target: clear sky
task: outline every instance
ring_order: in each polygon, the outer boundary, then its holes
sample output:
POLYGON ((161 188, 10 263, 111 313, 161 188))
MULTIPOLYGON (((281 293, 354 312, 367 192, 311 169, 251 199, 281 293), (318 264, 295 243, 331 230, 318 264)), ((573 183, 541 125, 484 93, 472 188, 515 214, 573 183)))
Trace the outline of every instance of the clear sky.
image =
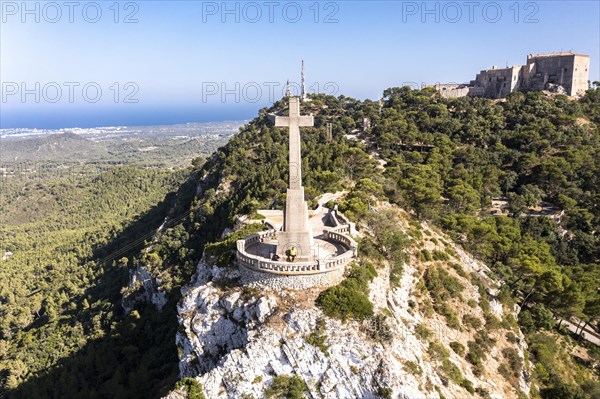
POLYGON ((0 79, 2 83, 0 127, 32 127, 45 128, 170 123, 253 118, 258 110, 282 95, 286 79, 299 83, 301 58, 305 60, 308 92, 322 92, 359 98, 379 99, 385 88, 407 84, 446 82, 468 82, 480 69, 525 63, 527 54, 570 50, 591 55, 590 80, 600 80, 600 1, 463 1, 449 2, 395 1, 259 1, 255 2, 151 1, 116 2, 110 1, 41 2, 1 1, 2 17, 0 32, 0 79))

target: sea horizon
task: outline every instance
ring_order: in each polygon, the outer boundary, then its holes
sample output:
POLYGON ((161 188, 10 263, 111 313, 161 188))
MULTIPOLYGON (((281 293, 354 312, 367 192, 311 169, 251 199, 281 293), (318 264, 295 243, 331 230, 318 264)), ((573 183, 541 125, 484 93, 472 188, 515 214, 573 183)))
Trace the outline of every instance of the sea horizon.
POLYGON ((130 106, 89 108, 85 107, 36 107, 23 109, 4 107, 0 112, 0 131, 12 130, 29 131, 41 130, 78 129, 125 126, 129 127, 138 126, 153 126, 249 120, 257 116, 259 110, 268 104, 213 104, 201 106, 180 106, 174 105, 170 106, 150 105, 144 106, 134 105, 130 106))

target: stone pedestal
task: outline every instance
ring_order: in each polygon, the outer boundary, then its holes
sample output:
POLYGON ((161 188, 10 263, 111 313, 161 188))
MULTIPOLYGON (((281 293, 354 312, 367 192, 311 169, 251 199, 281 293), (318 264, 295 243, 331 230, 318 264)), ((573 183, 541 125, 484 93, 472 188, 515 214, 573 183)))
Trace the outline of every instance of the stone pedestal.
POLYGON ((287 192, 284 214, 283 231, 278 232, 278 239, 277 254, 284 259, 287 257, 287 251, 292 247, 296 247, 296 260, 308 260, 312 259, 312 249, 314 244, 312 231, 309 226, 308 219, 308 207, 307 203, 304 199, 304 190, 301 186, 299 189, 288 189, 287 192))

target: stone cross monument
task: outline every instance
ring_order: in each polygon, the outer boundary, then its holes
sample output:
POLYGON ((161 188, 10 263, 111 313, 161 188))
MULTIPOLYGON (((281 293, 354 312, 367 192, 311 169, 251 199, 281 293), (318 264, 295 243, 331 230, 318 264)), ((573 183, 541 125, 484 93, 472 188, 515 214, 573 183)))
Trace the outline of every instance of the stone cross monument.
POLYGON ((296 260, 307 260, 312 259, 313 236, 308 221, 308 206, 304 198, 304 190, 301 177, 301 144, 299 127, 307 127, 314 126, 314 116, 300 116, 300 97, 289 97, 289 117, 275 116, 275 127, 289 127, 289 185, 284 212, 283 231, 278 232, 277 255, 285 259, 293 246, 296 251, 296 260))

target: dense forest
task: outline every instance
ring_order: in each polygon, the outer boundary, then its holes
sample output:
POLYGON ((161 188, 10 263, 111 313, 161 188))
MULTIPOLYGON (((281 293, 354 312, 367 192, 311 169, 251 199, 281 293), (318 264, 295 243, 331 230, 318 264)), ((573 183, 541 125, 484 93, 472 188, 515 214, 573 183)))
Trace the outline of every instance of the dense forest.
MULTIPOLYGON (((64 138, 53 136, 8 144, 3 141, 3 149, 10 147, 15 155, 19 146, 25 151, 35 151, 36 161, 10 162, 0 165, 0 209, 0 370, 0 397, 146 397, 167 391, 177 378, 177 354, 173 338, 178 326, 173 299, 170 303, 170 311, 159 313, 153 308, 141 306, 129 314, 125 313, 121 305, 130 270, 138 264, 137 256, 160 232, 178 224, 189 216, 189 205, 195 194, 197 174, 190 166, 189 154, 172 147, 171 155, 179 155, 181 159, 166 159, 166 153, 157 158, 154 152, 139 153, 132 158, 129 153, 115 152, 106 159, 97 158, 93 141, 66 134, 64 138), (176 168, 185 158, 187 169, 176 168)), ((192 164, 198 166, 224 139, 198 140, 197 152, 192 164)))
MULTIPOLYGON (((503 284, 502 293, 523 307, 519 322, 529 341, 534 380, 539 387, 531 396, 547 399, 591 398, 598 394, 597 372, 589 364, 566 368, 554 354, 563 337, 553 317, 575 318, 597 326, 600 302, 598 291, 600 250, 598 231, 600 224, 600 89, 589 90, 582 100, 541 93, 514 93, 502 101, 471 98, 444 99, 431 89, 413 90, 405 87, 386 90, 381 101, 360 101, 341 96, 313 95, 301 112, 315 114, 315 127, 302 129, 303 172, 307 199, 312 205, 320 193, 349 190, 338 206, 359 224, 375 201, 388 201, 411 211, 415 217, 432 221, 491 267, 503 284), (326 130, 331 122, 334 136, 328 141, 326 130), (497 213, 493 209, 496 203, 503 204, 497 213)), ((13 256, 0 263, 0 384, 7 397, 158 397, 172 387, 177 378, 177 351, 173 340, 177 327, 175 305, 207 243, 217 240, 225 228, 233 226, 237 215, 254 213, 258 208, 280 208, 285 198, 287 175, 287 131, 271 126, 268 114, 286 112, 283 100, 264 110, 204 164, 177 173, 118 168, 81 183, 55 183, 47 187, 8 187, 7 203, 16 213, 21 196, 53 197, 36 202, 46 206, 32 213, 32 221, 23 221, 24 215, 2 224, 0 232, 13 256), (161 281, 170 301, 161 312, 143 303, 127 315, 120 306, 121 290, 127 283, 127 269, 143 263, 161 281)), ((599 348, 589 347, 596 359, 600 358, 599 348)))

